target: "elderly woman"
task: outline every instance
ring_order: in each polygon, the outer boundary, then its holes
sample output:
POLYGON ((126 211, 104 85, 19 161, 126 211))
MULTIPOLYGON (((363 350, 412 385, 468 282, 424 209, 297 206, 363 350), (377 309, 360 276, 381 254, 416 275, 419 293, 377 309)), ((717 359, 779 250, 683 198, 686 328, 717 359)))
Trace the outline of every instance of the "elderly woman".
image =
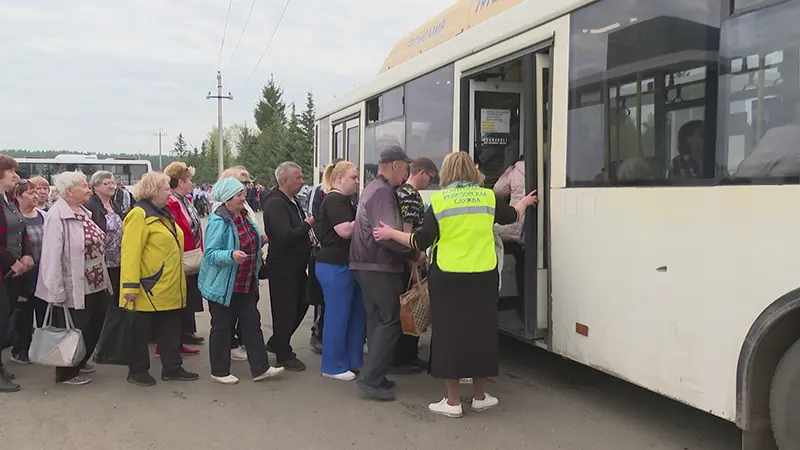
MULTIPOLYGON (((92 219, 92 213, 83 206, 92 194, 84 174, 80 172, 65 172, 55 176, 54 183, 60 197, 46 214, 43 230, 42 251, 35 296, 51 304, 68 307, 75 326, 82 331, 86 347, 86 356, 78 367, 56 367, 56 382, 72 385, 82 385, 90 383, 91 379, 83 374, 93 372, 94 368, 87 363, 93 352, 98 340, 110 302, 109 294, 113 291, 105 261, 105 234, 92 219)), ((57 307, 55 320, 63 324, 63 311, 57 307)))
MULTIPOLYGON (((167 206, 184 235, 184 266, 187 276, 187 307, 184 311, 182 322, 182 342, 188 344, 203 344, 204 338, 195 335, 197 330, 196 326, 195 313, 203 311, 202 297, 197 286, 197 276, 202 255, 202 228, 199 216, 192 202, 185 197, 192 193, 193 186, 192 179, 196 170, 184 163, 176 161, 170 164, 163 171, 168 176, 172 192, 167 206)), ((184 356, 199 354, 198 350, 182 346, 181 352, 184 356)))
POLYGON ((134 329, 134 341, 133 360, 129 367, 128 382, 142 386, 153 386, 157 381, 149 374, 150 364, 148 344, 151 329, 155 329, 156 337, 160 350, 162 369, 161 380, 194 381, 200 377, 183 369, 180 351, 182 310, 186 307, 186 278, 183 265, 184 236, 167 207, 171 193, 168 176, 160 172, 149 172, 134 186, 133 194, 137 203, 125 217, 123 227, 120 307, 132 307, 137 313, 134 329))
POLYGON ((114 193, 116 184, 112 173, 108 171, 97 171, 91 176, 90 185, 94 193, 84 206, 92 213, 92 219, 105 234, 105 259, 114 292, 119 292, 120 286, 120 277, 122 230, 123 213, 111 200, 114 193))
POLYGON ((37 176, 30 178, 29 182, 33 183, 36 188, 37 197, 38 199, 36 207, 46 212, 50 206, 50 199, 51 191, 50 186, 48 182, 44 177, 40 176, 37 176))
MULTIPOLYGON (((245 361, 248 359, 245 347, 242 343, 241 335, 239 333, 238 321, 232 328, 231 351, 231 359, 239 361, 245 361)), ((246 188, 252 184, 253 180, 247 169, 242 166, 237 166, 224 170, 220 176, 219 181, 229 177, 235 178, 246 188)), ((244 207, 248 216, 253 223, 257 223, 255 214, 252 208, 245 202, 244 207)), ((216 211, 220 205, 220 202, 214 201, 212 189, 212 199, 210 213, 216 211)), ((257 228, 261 236, 263 243, 267 244, 267 236, 264 234, 263 229, 257 228)))
POLYGON ((520 199, 513 208, 502 202, 497 202, 493 191, 481 187, 483 177, 466 152, 454 152, 445 157, 440 174, 442 189, 431 196, 431 205, 426 214, 421 228, 411 234, 393 229, 383 224, 374 230, 376 240, 393 240, 409 247, 421 250, 433 246, 431 271, 428 277, 432 320, 432 339, 431 372, 434 377, 445 379, 447 396, 440 401, 429 405, 429 411, 449 417, 462 417, 459 378, 473 377, 474 395, 471 406, 472 411, 482 411, 498 405, 498 400, 485 392, 485 378, 498 375, 497 307, 499 278, 494 243, 493 223, 510 224, 520 219, 528 207, 537 204, 535 191, 520 199))
POLYGON ((34 316, 38 326, 42 326, 47 304, 33 295, 39 273, 38 264, 41 258, 44 217, 44 212, 37 208, 39 201, 38 189, 32 181, 20 180, 13 192, 13 196, 23 220, 23 224, 28 238, 26 242, 34 263, 33 269, 22 275, 19 298, 24 298, 26 301, 17 305, 18 312, 15 323, 15 338, 11 353, 11 361, 22 364, 30 364, 28 352, 31 344, 34 316))
MULTIPOLYGON (((6 337, 9 335, 10 317, 17 300, 21 281, 18 277, 30 270, 33 266, 33 260, 28 252, 24 252, 24 245, 28 239, 21 214, 12 200, 12 191, 20 180, 16 172, 19 167, 17 162, 11 157, 4 155, 0 155, 0 219, 0 273, 4 276, 0 283, 0 349, 4 346, 6 337)), ((13 382, 14 376, 4 368, 0 359, 0 392, 14 392, 19 390, 20 386, 13 382)))
POLYGON ((259 381, 279 375, 284 372, 284 368, 270 367, 260 321, 260 315, 257 308, 258 294, 258 272, 261 264, 262 240, 255 222, 250 219, 245 208, 246 201, 244 187, 236 178, 230 177, 218 181, 214 188, 213 199, 221 204, 210 216, 207 231, 205 251, 199 274, 199 287, 202 294, 209 302, 209 309, 212 317, 209 348, 212 380, 224 384, 236 384, 240 380, 231 373, 230 339, 234 323, 238 318, 242 341, 247 347, 248 360, 253 381, 259 381))

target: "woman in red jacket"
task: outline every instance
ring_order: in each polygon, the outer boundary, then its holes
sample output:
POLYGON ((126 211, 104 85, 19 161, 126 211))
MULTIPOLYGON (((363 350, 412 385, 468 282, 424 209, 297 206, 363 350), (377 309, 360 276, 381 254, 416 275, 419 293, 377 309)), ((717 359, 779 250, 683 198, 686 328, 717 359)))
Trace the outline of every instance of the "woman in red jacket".
MULTIPOLYGON (((196 345, 204 342, 203 338, 196 335, 196 328, 195 313, 203 311, 202 297, 197 284, 197 280, 203 247, 201 223, 197 212, 191 201, 187 200, 187 196, 192 192, 193 186, 192 179, 196 169, 177 161, 170 164, 164 169, 164 173, 169 177, 172 191, 167 207, 175 218, 176 223, 182 230, 185 238, 184 249, 184 267, 187 277, 187 287, 188 291, 187 306, 183 321, 183 343, 196 345)), ((196 355, 200 351, 183 346, 182 355, 196 355)))

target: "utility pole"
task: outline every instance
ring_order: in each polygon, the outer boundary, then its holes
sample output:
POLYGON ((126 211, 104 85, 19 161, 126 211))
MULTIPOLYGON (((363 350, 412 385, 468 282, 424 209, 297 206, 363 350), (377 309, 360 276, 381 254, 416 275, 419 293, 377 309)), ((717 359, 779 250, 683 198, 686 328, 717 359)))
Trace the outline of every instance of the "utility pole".
POLYGON ((158 133, 154 133, 155 136, 158 136, 158 145, 159 165, 159 170, 163 170, 162 157, 162 137, 166 135, 160 127, 158 133))
POLYGON ((218 71, 217 76, 217 86, 218 92, 216 96, 213 96, 209 90, 206 99, 218 99, 218 176, 220 176, 224 170, 223 145, 224 147, 223 132, 223 118, 222 107, 224 99, 233 100, 233 96, 229 92, 227 96, 223 96, 222 79, 221 72, 218 71))

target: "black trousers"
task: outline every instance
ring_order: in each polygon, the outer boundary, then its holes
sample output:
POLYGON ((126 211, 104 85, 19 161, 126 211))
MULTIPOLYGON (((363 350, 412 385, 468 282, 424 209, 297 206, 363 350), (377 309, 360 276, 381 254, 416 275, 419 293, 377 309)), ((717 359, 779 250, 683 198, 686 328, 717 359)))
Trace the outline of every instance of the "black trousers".
MULTIPOLYGON (((10 320, 11 312, 11 304, 10 306, 8 291, 4 283, 0 282, 0 338, 4 342, 9 335, 9 329, 11 324, 10 320)), ((2 361, 2 351, 0 351, 0 370, 3 366, 2 361)))
POLYGON ((267 343, 271 350, 275 352, 278 363, 296 358, 296 356, 292 349, 290 342, 292 336, 297 329, 307 313, 309 306, 306 296, 307 276, 305 270, 296 270, 276 268, 271 271, 269 279, 269 287, 273 329, 273 334, 267 343))
POLYGON ((322 341, 323 336, 324 318, 324 297, 322 288, 316 276, 316 259, 313 254, 309 261, 308 276, 308 284, 306 293, 310 305, 314 305, 314 322, 311 329, 312 335, 322 341))
POLYGON ((129 374, 134 375, 149 373, 150 365, 150 357, 148 345, 151 332, 155 334, 155 340, 159 346, 162 369, 162 374, 172 374, 182 366, 182 359, 180 354, 181 344, 182 319, 183 309, 149 312, 138 312, 134 324, 134 341, 133 360, 129 367, 129 374))
POLYGON ((211 316, 211 329, 209 341, 209 347, 211 371, 213 376, 222 377, 229 375, 231 366, 230 343, 231 333, 237 320, 240 328, 240 336, 247 350, 249 366, 253 377, 259 376, 269 369, 268 357, 261 327, 261 317, 257 307, 257 301, 255 293, 233 293, 230 306, 226 306, 210 301, 208 303, 211 316))
POLYGON ((13 346, 11 351, 12 355, 27 355, 30 348, 32 337, 34 319, 37 327, 42 327, 47 306, 46 302, 34 296, 30 296, 23 302, 17 302, 15 324, 15 337, 13 346))
MULTIPOLYGON (((105 290, 97 293, 90 294, 85 297, 85 307, 81 310, 69 308, 70 315, 76 328, 81 330, 86 348, 86 355, 81 363, 75 367, 55 367, 56 382, 62 382, 73 378, 78 375, 80 369, 92 356, 98 341, 110 303, 111 295, 105 290)), ((53 310, 53 323, 58 327, 66 326, 63 308, 56 306, 53 310)))

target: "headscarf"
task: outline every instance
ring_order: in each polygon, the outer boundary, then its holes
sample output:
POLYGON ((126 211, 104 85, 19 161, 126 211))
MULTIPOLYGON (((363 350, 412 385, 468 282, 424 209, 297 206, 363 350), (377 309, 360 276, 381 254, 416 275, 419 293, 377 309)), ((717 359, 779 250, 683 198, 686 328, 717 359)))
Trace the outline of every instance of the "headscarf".
POLYGON ((244 190, 244 187, 240 181, 233 177, 226 177, 214 184, 212 192, 213 200, 219 202, 226 202, 244 190))

